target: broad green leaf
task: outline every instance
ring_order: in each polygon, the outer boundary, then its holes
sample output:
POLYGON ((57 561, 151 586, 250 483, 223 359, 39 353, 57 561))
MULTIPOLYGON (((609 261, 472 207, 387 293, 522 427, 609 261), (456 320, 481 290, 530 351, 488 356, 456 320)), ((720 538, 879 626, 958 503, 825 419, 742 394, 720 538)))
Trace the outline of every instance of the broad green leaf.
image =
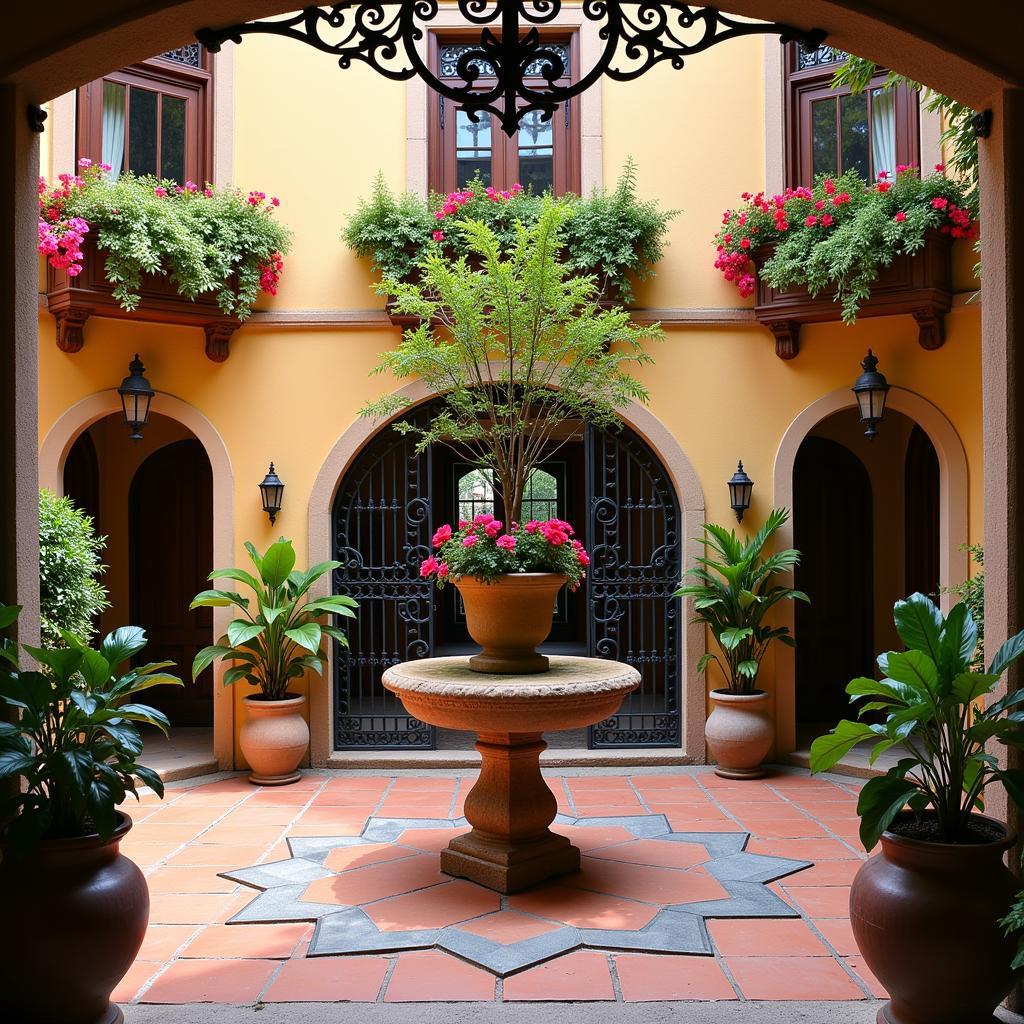
POLYGON ((897 601, 894 607, 894 619, 898 634, 908 649, 920 651, 926 654, 933 662, 937 662, 940 656, 940 634, 943 622, 940 610, 926 595, 915 593, 905 600, 897 601))
POLYGON ((756 678, 760 666, 756 660, 749 659, 743 661, 738 664, 737 669, 738 674, 752 680, 756 678))
POLYGON ((989 674, 999 676, 1024 653, 1024 630, 1023 630, 1002 644, 993 658, 988 670, 989 674))
POLYGON ((881 696, 887 698, 889 702, 904 703, 915 701, 920 697, 917 690, 891 679, 878 680, 868 677, 860 677, 850 681, 846 687, 846 693, 852 697, 869 696, 881 696))
POLYGON ((0 629, 5 629, 15 622, 23 607, 19 605, 8 606, 0 604, 0 629))
POLYGON ((923 695, 939 695, 939 677, 936 664, 928 654, 918 649, 912 649, 905 652, 888 652, 887 673, 890 678, 913 688, 923 695))
POLYGON ((978 672, 962 672, 953 679, 952 688, 952 694, 959 703, 966 704, 971 703, 992 690, 999 680, 999 676, 978 672))
POLYGON ((348 639, 346 634, 342 629, 329 625, 324 625, 321 627, 323 632, 344 646, 348 647, 348 639))
POLYGON ((250 557, 258 572, 261 572, 262 563, 262 559, 254 545, 249 541, 245 541, 244 546, 250 557))
POLYGON ((730 651, 735 649, 746 639, 753 635, 753 629, 749 627, 730 627, 721 631, 718 637, 719 641, 723 648, 730 651))
POLYGON ((969 669, 977 645, 978 629, 966 604, 961 602, 953 607, 946 619, 940 637, 940 653, 939 666, 946 678, 952 678, 969 669))
POLYGON ((918 792, 918 787, 893 768, 887 775, 871 778, 861 790, 857 806, 857 813, 861 817, 860 838, 866 850, 873 850, 882 834, 911 797, 918 792))
POLYGON ((29 772, 36 766, 37 760, 36 755, 16 750, 0 750, 0 779, 29 772))
POLYGON ((134 765, 132 769, 133 774, 136 776, 159 797, 163 797, 164 793, 164 785, 163 781, 157 772, 147 767, 140 765, 134 765))
POLYGON ((238 647, 264 633, 266 627, 258 623, 251 623, 241 619, 235 619, 228 626, 227 633, 229 644, 233 647, 238 647))
POLYGON ((819 737, 812 742, 810 752, 810 765, 812 773, 825 772, 832 767, 856 745, 867 740, 876 738, 876 733, 866 724, 842 719, 829 734, 819 737))
POLYGON ((228 656, 234 653, 232 647, 224 645, 213 645, 202 649, 196 656, 193 662, 192 669, 192 677, 193 681, 217 658, 228 656))
POLYGON ((301 647, 313 652, 319 651, 322 629, 316 622, 310 622, 284 631, 286 636, 301 647))
POLYGON ((64 648, 56 649, 46 649, 23 645, 23 649, 39 663, 50 669, 58 680, 66 680, 78 671, 83 659, 83 654, 81 650, 64 648))
POLYGON ((267 625, 271 625, 280 615, 285 614, 289 611, 289 607, 280 607, 260 606, 260 615, 267 625))
POLYGON ((93 650, 85 650, 82 655, 80 671, 87 684, 95 690, 106 686, 110 679, 111 667, 106 658, 101 654, 93 650))
POLYGON ((231 685, 249 676, 251 672, 251 668, 247 666, 235 666, 226 670, 224 675, 223 682, 225 686, 231 685))
POLYGON ((704 653, 697 662, 696 670, 698 673, 702 673, 706 671, 707 667, 711 662, 716 660, 714 653, 704 653))
POLYGON ((102 642, 100 651, 107 660, 113 670, 120 664, 143 648, 147 641, 145 632, 141 627, 133 626, 124 626, 110 633, 102 642))
POLYGON ((301 609, 303 613, 335 614, 347 618, 355 618, 356 614, 350 607, 327 602, 322 600, 317 600, 306 603, 301 609))
POLYGON ((215 589, 203 591, 195 597, 189 606, 191 610, 201 607, 227 607, 233 605, 245 611, 249 609, 249 599, 235 592, 215 589))
POLYGON ((272 544, 263 557, 260 569, 263 581, 268 587, 275 588, 281 587, 287 579, 295 564, 296 557, 291 541, 282 540, 272 544))
POLYGON ((169 720, 163 712, 150 706, 141 704, 129 703, 118 708, 118 713, 131 721, 141 721, 159 727, 166 733, 170 726, 169 720))
POLYGON ((262 589, 260 582, 250 573, 244 570, 236 568, 227 568, 223 569, 215 570, 209 574, 208 578, 211 582, 217 579, 228 579, 245 584, 258 594, 262 589))
POLYGON ((996 768, 995 773, 1006 789, 1008 794, 1020 810, 1024 807, 1024 769, 1002 769, 996 768))

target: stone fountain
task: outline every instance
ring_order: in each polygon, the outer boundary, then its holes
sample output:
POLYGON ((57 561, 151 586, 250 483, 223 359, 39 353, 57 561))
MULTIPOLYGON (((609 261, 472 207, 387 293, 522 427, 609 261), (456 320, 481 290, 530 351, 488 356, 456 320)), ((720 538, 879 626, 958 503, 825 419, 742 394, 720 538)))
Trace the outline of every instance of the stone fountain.
POLYGON ((571 873, 580 868, 580 853, 566 838, 549 830, 557 812, 557 801, 541 775, 539 757, 546 746, 544 732, 575 729, 594 724, 616 713, 625 695, 639 687, 640 673, 625 664, 604 659, 552 656, 549 671, 534 675, 483 674, 470 670, 467 657, 434 658, 402 663, 385 671, 382 684, 400 698, 407 711, 417 719, 440 727, 475 732, 482 761, 479 777, 465 801, 465 816, 473 830, 455 838, 441 854, 441 870, 503 893, 519 892, 554 876, 571 873))

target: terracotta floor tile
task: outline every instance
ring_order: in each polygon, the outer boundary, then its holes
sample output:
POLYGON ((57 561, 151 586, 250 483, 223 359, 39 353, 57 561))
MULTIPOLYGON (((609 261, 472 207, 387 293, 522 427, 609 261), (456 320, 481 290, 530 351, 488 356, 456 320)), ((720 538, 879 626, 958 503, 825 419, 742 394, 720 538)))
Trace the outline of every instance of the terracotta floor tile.
POLYGON ((854 938, 850 921, 847 917, 815 920, 814 925, 820 931, 827 941, 841 957, 860 957, 860 951, 854 938))
POLYGON ((546 885, 531 891, 510 896, 507 901, 510 908, 582 928, 592 928, 634 930, 642 928, 652 920, 660 908, 603 894, 557 885, 546 885))
POLYGON ((875 998, 888 998, 888 993, 867 966, 862 957, 858 956, 844 957, 846 964, 853 969, 857 975, 865 984, 875 998))
POLYGON ((332 903, 340 905, 358 905, 420 889, 449 880, 449 876, 441 874, 437 856, 422 854, 399 860, 347 871, 342 874, 316 880, 308 886, 302 898, 308 902, 332 903))
POLYGON ((802 839, 762 839, 752 835, 745 849, 749 852, 805 860, 815 863, 827 860, 848 860, 857 855, 849 847, 836 839, 830 838, 802 839))
POLYGON ((492 1001, 495 994, 495 977, 487 972, 438 951, 424 951, 404 954, 399 958, 387 986, 385 1002, 424 1001, 492 1001))
POLYGON ((588 855, 595 858, 645 865, 675 868, 686 868, 703 863, 710 858, 706 849, 698 844, 667 842, 650 839, 638 840, 593 851, 588 855))
POLYGON ((638 790, 652 789, 667 790, 680 790, 687 789, 699 792, 699 787, 693 775, 649 775, 645 774, 632 776, 631 781, 638 790))
POLYGON ((526 940, 557 929, 560 925, 515 911, 501 911, 473 920, 465 921, 458 926, 459 930, 483 937, 504 944, 508 944, 526 940))
POLYGON ((232 846, 195 843, 169 857, 167 863, 173 866, 208 866, 215 867, 219 870, 228 870, 253 865, 263 856, 267 849, 266 845, 248 845, 232 846))
POLYGON ((392 794, 407 792, 411 793, 432 792, 445 792, 452 795, 459 781, 453 777, 427 777, 417 778, 397 777, 390 791, 392 794))
POLYGON ((647 804, 671 805, 705 807, 712 805, 712 801, 707 795, 696 789, 679 789, 657 788, 647 789, 637 786, 639 794, 647 804))
POLYGON ((181 843, 129 843, 122 841, 120 851, 142 869, 154 866, 167 859, 181 849, 181 843))
POLYGON ((253 825, 236 825, 225 823, 216 825, 201 834, 200 841, 205 844, 222 845, 251 845, 262 844, 269 845, 277 841, 281 835, 283 829, 279 826, 263 824, 253 825))
POLYGON ((606 776, 584 776, 563 778, 570 791, 574 793, 591 792, 633 792, 628 779, 621 776, 610 775, 606 776))
POLYGON ((564 885, 647 902, 676 904, 728 898, 728 893, 715 878, 699 867, 684 870, 602 860, 588 856, 583 858, 583 866, 580 873, 564 878, 564 885))
MULTIPOLYGON (((811 918, 842 918, 849 917, 849 890, 844 887, 788 885, 783 882, 783 887, 787 895, 811 918)), ((794 875, 794 882, 800 877, 794 875)))
POLYGON ((161 963, 171 959, 179 948, 185 944, 195 933, 198 928, 194 925, 164 925, 150 924, 136 960, 161 963))
POLYGON ((395 802, 389 798, 375 813, 381 817, 408 818, 448 818, 451 811, 451 800, 447 798, 442 801, 437 802, 427 799, 420 801, 395 802))
POLYGON ((384 931, 402 931, 420 928, 439 928, 500 910, 500 898, 498 894, 466 881, 455 880, 364 906, 365 913, 384 931))
POLYGON ((180 844, 188 842, 196 837, 203 829, 204 825, 192 823, 174 823, 162 824, 155 822, 152 818, 134 827, 124 844, 129 847, 135 844, 144 843, 155 843, 180 844))
POLYGON ((301 822, 288 826, 287 835, 295 837, 319 837, 360 836, 365 826, 364 818, 356 820, 341 820, 328 824, 314 822, 310 823, 301 822))
POLYGON ((247 803, 230 810, 221 820, 220 824, 232 826, 242 825, 246 826, 265 825, 283 826, 288 824, 297 817, 302 809, 294 805, 280 804, 269 804, 251 805, 247 803))
MULTIPOLYGON (((150 823, 163 824, 185 824, 208 825, 226 813, 232 813, 231 808, 210 806, 201 804, 192 803, 183 805, 175 804, 162 807, 152 812, 146 821, 150 823)), ((132 815, 134 821, 136 816, 132 815)))
POLYGON ((553 832, 568 837, 572 844, 584 852, 630 841, 635 838, 630 832, 620 826, 596 826, 592 827, 555 824, 552 828, 553 832))
POLYGON ((262 997, 262 1002, 338 1002, 349 1001, 376 1002, 388 965, 388 960, 382 957, 326 957, 324 958, 294 959, 287 962, 262 997))
POLYGON ((613 1000, 615 996, 610 975, 607 956, 603 953, 578 951, 504 979, 504 1000, 509 1001, 536 1001, 557 1000, 576 1001, 613 1000))
POLYGON ((695 819, 663 810, 655 813, 665 813, 670 826, 676 832, 720 832, 735 833, 748 831, 731 819, 724 816, 717 818, 712 817, 695 819))
POLYGON ((285 787, 281 789, 263 789, 253 794, 245 803, 244 807, 256 807, 269 805, 302 806, 316 797, 305 790, 295 790, 290 787, 285 787))
POLYGON ((338 777, 328 776, 326 784, 322 792, 335 790, 352 791, 363 790, 384 792, 391 783, 390 777, 374 776, 342 776, 338 777))
POLYGON ((311 932, 312 925, 300 922, 279 924, 212 925, 204 929, 186 948, 181 956, 188 959, 245 958, 260 959, 287 959, 293 954, 299 942, 311 932))
POLYGON ((247 906, 257 894, 255 890, 242 886, 237 893, 233 895, 211 924, 225 924, 236 914, 247 906))
POLYGON ((110 997, 113 1003, 128 1003, 136 997, 143 986, 157 973, 161 965, 151 962, 136 961, 117 985, 110 997))
POLYGON ((801 871, 788 879, 793 885, 822 886, 849 886, 865 860, 847 860, 845 861, 823 861, 801 871))
POLYGON ((746 957, 769 956, 781 957, 798 956, 827 956, 831 955, 824 945, 803 920, 718 919, 706 922, 716 949, 721 955, 746 957))
POLYGON ((165 866, 158 869, 146 878, 151 894, 176 893, 180 894, 193 893, 232 893, 239 887, 237 883, 218 877, 216 867, 165 866))
POLYGON ((767 801, 763 802, 734 802, 722 800, 721 805, 725 811, 737 818, 742 822, 791 820, 808 821, 808 817, 798 808, 793 805, 781 801, 775 802, 767 801))
POLYGON ((208 894, 153 894, 151 898, 150 921, 155 924, 208 924, 216 920, 226 908, 234 902, 234 897, 230 895, 208 894))
POLYGON ((278 966, 275 961, 263 960, 178 960, 170 965, 145 993, 141 1001, 147 1003, 189 1003, 193 1002, 254 1003, 278 966))
POLYGON ((808 818, 751 819, 747 820, 740 819, 744 827, 757 837, 765 839, 791 839, 824 837, 828 835, 820 824, 808 818))
POLYGON ((742 993, 747 999, 780 1000, 849 1000, 865 998, 863 993, 832 957, 727 957, 726 962, 742 993))
POLYGON ((619 955, 614 958, 623 1000, 628 1001, 723 1000, 736 999, 736 994, 717 961, 713 957, 666 955, 619 955))
POLYGON ((370 865, 414 856, 416 851, 404 847, 386 843, 347 847, 340 847, 331 851, 324 860, 324 867, 336 872, 365 867, 370 865))
POLYGON ((340 790, 325 790, 315 796, 312 802, 312 807, 340 807, 347 808, 353 813, 359 812, 368 815, 373 812, 379 803, 383 793, 379 794, 364 790, 360 790, 353 792, 347 792, 340 790))

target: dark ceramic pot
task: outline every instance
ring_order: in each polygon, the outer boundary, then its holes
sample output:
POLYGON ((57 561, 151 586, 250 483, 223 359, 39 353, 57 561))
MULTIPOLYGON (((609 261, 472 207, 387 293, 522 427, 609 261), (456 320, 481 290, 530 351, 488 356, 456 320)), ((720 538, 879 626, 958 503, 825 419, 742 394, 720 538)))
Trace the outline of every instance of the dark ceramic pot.
POLYGON ((911 839, 890 831, 883 833, 880 852, 866 861, 855 877, 849 898, 853 933, 867 965, 891 997, 878 1013, 877 1024, 994 1024, 993 1013, 1014 984, 1012 966, 1017 940, 1004 937, 997 920, 1007 913, 1020 884, 1004 864, 1003 855, 1017 840, 1002 823, 978 815, 974 817, 1000 828, 1005 838, 988 843, 956 845, 911 839))
POLYGON ((119 844, 132 826, 131 818, 124 814, 112 838, 104 841, 97 836, 41 842, 28 856, 18 857, 0 842, 0 905, 4 919, 0 934, 0 1018, 22 1024, 116 1024, 124 1019, 120 1009, 110 1002, 110 994, 132 965, 145 937, 149 915, 149 891, 140 868, 119 852, 119 844))

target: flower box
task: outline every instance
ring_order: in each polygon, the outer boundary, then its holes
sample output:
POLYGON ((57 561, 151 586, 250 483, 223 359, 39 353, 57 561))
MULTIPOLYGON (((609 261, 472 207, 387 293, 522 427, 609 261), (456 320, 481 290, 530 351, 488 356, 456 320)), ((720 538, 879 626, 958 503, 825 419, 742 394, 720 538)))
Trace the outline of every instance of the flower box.
POLYGON ((140 292, 141 300, 134 310, 125 310, 113 296, 113 286, 106 280, 104 252, 97 250, 95 235, 88 235, 83 244, 82 274, 70 278, 66 272, 47 264, 47 306, 57 322, 57 345, 63 352, 78 352, 84 344, 84 325, 93 316, 200 327, 204 330, 206 356, 217 363, 228 358, 230 337, 240 325, 240 320, 221 311, 213 292, 201 294, 193 301, 178 294, 176 285, 169 275, 145 275, 140 292))
MULTIPOLYGON (((944 316, 952 307, 952 238, 935 230, 926 232, 924 247, 914 254, 899 253, 890 265, 882 267, 868 297, 857 316, 869 317, 911 314, 917 322, 919 344, 927 350, 940 348, 945 340, 944 316)), ((792 359, 798 354, 800 329, 803 324, 833 322, 842 320, 842 307, 833 288, 812 297, 804 286, 777 292, 757 274, 754 312, 757 320, 769 328, 775 337, 776 353, 782 359, 792 359)), ((752 259, 759 270, 774 252, 774 244, 753 251, 752 259)))

